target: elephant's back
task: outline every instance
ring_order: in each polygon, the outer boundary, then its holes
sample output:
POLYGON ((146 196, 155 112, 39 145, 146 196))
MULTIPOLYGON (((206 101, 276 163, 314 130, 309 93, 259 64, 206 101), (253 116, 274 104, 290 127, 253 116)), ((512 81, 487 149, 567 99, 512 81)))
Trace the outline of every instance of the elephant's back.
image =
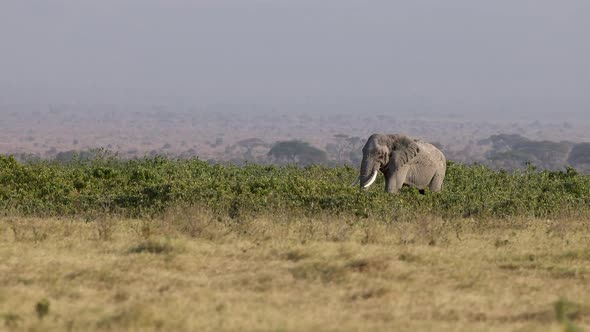
POLYGON ((432 166, 436 166, 437 169, 441 169, 446 170, 446 158, 442 152, 438 148, 432 144, 425 141, 420 140, 416 139, 416 142, 420 148, 419 157, 421 163, 427 165, 432 166))

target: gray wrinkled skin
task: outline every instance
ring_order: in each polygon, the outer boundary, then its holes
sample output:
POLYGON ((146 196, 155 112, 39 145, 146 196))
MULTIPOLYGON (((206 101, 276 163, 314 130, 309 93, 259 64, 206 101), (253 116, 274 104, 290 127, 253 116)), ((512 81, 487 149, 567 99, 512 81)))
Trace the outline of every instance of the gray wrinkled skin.
POLYGON ((446 158, 440 150, 430 143, 403 135, 395 135, 373 134, 367 141, 363 149, 363 158, 359 180, 361 188, 369 187, 373 173, 380 170, 384 175, 386 180, 385 191, 396 194, 403 185, 415 187, 422 191, 427 188, 435 193, 441 190, 446 171, 446 158))

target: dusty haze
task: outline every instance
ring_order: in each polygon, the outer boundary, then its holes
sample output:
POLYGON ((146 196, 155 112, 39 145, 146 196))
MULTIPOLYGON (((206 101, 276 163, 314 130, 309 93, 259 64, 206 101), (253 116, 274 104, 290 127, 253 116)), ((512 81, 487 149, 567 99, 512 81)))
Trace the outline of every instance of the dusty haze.
POLYGON ((202 146, 223 136, 225 146, 253 136, 269 142, 298 137, 323 148, 336 133, 364 136, 376 130, 401 131, 442 142, 446 145, 484 138, 489 134, 515 132, 536 139, 588 141, 590 114, 590 42, 590 4, 587 0, 551 1, 539 0, 366 1, 246 0, 158 1, 149 0, 99 1, 27 1, 5 0, 0 3, 0 123, 3 133, 1 153, 32 152, 101 146, 146 152, 168 144, 174 149, 194 148, 195 153, 207 157, 224 155, 202 146), (337 121, 297 115, 316 112, 342 115, 337 121), (544 128, 545 123, 559 124, 559 130, 544 128), (541 127, 528 126, 534 121, 540 121, 541 127), (378 114, 390 116, 385 122, 378 114), (271 114, 262 119, 255 114, 271 114))

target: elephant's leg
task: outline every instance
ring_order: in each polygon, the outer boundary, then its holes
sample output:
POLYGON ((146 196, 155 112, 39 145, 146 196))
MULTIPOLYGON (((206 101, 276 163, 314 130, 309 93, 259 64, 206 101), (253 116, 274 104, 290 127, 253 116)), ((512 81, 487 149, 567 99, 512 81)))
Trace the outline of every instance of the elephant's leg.
POLYGON ((399 189, 397 185, 396 180, 394 175, 390 175, 385 177, 385 191, 389 193, 397 193, 399 189))
POLYGON ((408 170, 406 169, 401 169, 400 171, 394 172, 389 173, 386 177, 386 189, 385 187, 386 192, 392 193, 396 193, 401 189, 404 184, 408 170))
POLYGON ((442 175, 438 172, 437 171, 430 182, 429 187, 430 191, 435 192, 437 192, 441 190, 444 177, 444 174, 442 174, 442 175))

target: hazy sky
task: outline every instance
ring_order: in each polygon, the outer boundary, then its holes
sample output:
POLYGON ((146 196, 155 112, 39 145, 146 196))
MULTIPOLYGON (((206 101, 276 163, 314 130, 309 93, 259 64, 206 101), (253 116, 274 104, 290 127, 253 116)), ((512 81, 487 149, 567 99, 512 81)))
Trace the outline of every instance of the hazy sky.
POLYGON ((376 105, 413 105, 462 110, 476 109, 533 110, 555 111, 564 109, 590 112, 590 0, 430 0, 382 1, 360 0, 94 0, 0 0, 0 103, 177 103, 251 103, 267 105, 282 105, 308 103, 366 105, 367 110, 376 105))

